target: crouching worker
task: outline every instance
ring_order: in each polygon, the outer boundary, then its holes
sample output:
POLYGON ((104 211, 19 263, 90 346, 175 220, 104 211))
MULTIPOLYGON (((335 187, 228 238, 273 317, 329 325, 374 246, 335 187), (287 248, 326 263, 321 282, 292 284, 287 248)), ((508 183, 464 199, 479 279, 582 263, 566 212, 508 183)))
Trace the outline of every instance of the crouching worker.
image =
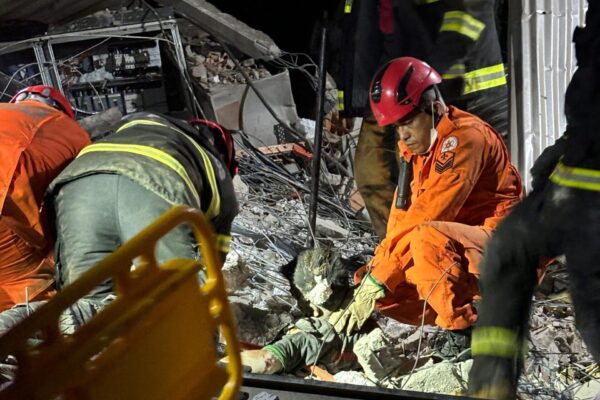
POLYGON ((521 178, 510 161, 507 149, 497 131, 476 116, 445 104, 437 86, 442 80, 439 74, 423 61, 404 56, 387 63, 375 74, 370 87, 370 104, 379 126, 392 125, 398 133, 400 153, 412 169, 412 178, 406 181, 406 187, 399 187, 392 206, 385 239, 379 245, 371 262, 355 274, 360 284, 347 311, 336 325, 337 331, 349 333, 361 327, 375 309, 392 319, 411 324, 435 324, 447 330, 449 339, 441 354, 451 358, 469 347, 470 328, 477 319, 477 311, 473 302, 479 299, 479 265, 484 247, 496 226, 522 198, 521 178), (405 206, 401 194, 409 190, 410 195, 405 206))
MULTIPOLYGON (((210 220, 215 231, 220 251, 224 254, 229 250, 231 223, 237 212, 237 203, 231 178, 237 170, 232 139, 229 132, 215 123, 203 120, 197 121, 195 126, 184 121, 152 113, 136 113, 126 116, 116 132, 83 149, 75 161, 52 182, 48 194, 54 215, 57 237, 56 256, 59 288, 70 284, 176 204, 184 204, 200 209, 210 220)), ((181 224, 159 241, 155 253, 159 265, 173 258, 197 258, 196 240, 190 227, 181 224)), ((87 299, 100 301, 113 292, 112 282, 105 282, 88 294, 87 299)))
POLYGON ((0 103, 0 311, 6 310, 17 304, 49 299, 54 292, 54 262, 52 254, 53 241, 48 231, 46 208, 43 202, 45 191, 50 183, 76 156, 83 147, 90 143, 88 135, 75 121, 75 114, 66 98, 54 87, 39 85, 23 89, 8 103, 0 103))

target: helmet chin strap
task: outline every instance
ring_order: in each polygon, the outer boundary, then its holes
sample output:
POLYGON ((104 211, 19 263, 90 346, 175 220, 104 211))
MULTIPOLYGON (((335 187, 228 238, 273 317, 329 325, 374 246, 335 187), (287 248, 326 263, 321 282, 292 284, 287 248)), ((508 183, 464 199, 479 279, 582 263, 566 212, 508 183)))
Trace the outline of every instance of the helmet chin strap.
POLYGON ((438 132, 435 126, 436 126, 436 116, 434 112, 434 103, 432 100, 431 105, 432 126, 430 130, 430 143, 429 147, 425 153, 426 153, 430 152, 434 145, 436 141, 438 136, 438 132))

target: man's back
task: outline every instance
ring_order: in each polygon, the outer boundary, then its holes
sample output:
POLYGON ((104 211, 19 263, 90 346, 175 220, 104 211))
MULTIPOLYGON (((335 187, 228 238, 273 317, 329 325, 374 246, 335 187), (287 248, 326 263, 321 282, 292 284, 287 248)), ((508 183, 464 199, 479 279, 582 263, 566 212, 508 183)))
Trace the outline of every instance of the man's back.
POLYGON ((2 257, 0 261, 0 280, 2 288, 0 292, 0 310, 25 301, 45 298, 41 295, 50 290, 53 279, 52 240, 48 232, 45 208, 43 202, 44 192, 50 183, 89 141, 87 133, 77 125, 75 121, 62 112, 36 101, 24 101, 17 104, 0 104, 0 246, 2 250, 2 257))

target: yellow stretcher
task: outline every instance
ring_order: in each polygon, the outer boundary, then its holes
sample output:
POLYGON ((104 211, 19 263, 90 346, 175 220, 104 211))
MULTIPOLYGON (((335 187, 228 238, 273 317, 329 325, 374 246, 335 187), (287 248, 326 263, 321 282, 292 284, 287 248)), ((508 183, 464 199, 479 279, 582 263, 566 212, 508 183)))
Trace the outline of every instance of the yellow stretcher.
POLYGON ((72 284, 57 294, 54 298, 0 338, 0 359, 11 353, 18 359, 18 372, 15 380, 0 393, 0 399, 20 400, 37 399, 93 400, 210 399, 220 394, 219 399, 231 399, 237 397, 241 381, 239 346, 220 268, 221 264, 213 233, 202 213, 192 208, 180 206, 172 209, 72 284), (205 285, 199 289, 197 276, 200 266, 198 262, 184 259, 172 260, 159 267, 154 256, 155 243, 174 227, 183 222, 189 222, 200 245, 208 277, 205 285), (110 277, 115 282, 117 298, 71 336, 60 334, 58 320, 61 313, 96 286, 110 277), (230 361, 226 368, 218 367, 214 337, 219 327, 227 342, 227 353, 230 361), (26 340, 36 332, 43 332, 44 342, 36 347, 29 346, 26 340), (139 267, 131 271, 132 260, 137 258, 139 267))

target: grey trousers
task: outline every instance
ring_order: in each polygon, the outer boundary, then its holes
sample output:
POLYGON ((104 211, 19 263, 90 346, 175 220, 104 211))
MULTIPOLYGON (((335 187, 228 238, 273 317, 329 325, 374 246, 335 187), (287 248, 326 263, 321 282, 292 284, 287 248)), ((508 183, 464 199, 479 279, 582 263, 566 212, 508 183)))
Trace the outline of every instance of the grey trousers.
MULTIPOLYGON (((71 283, 171 208, 171 204, 128 178, 113 174, 96 174, 80 178, 65 185, 60 189, 54 201, 54 208, 56 212, 57 247, 56 256, 57 264, 56 271, 59 288, 71 283)), ((159 241, 155 252, 159 265, 175 257, 197 259, 196 241, 189 226, 179 225, 159 241)), ((113 291, 111 282, 105 282, 88 294, 88 298, 100 300, 113 291)))

